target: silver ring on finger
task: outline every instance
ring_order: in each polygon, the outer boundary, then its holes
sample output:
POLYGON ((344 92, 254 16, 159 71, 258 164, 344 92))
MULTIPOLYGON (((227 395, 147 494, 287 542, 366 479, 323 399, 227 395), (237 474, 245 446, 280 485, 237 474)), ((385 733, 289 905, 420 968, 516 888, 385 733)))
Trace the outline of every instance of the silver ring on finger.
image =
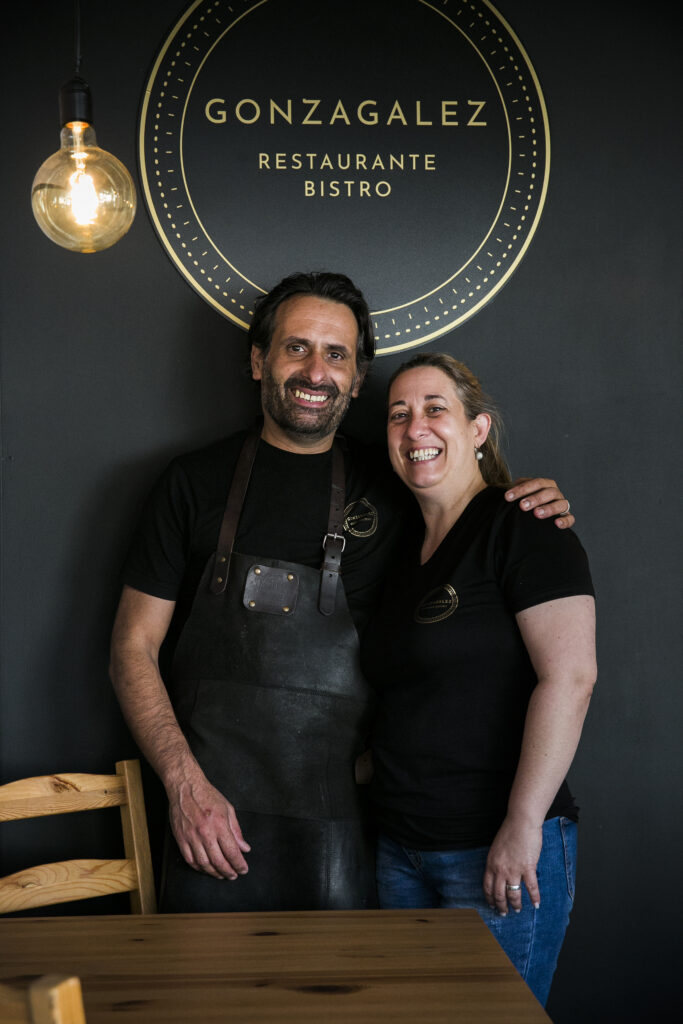
POLYGON ((506 891, 511 892, 516 892, 521 890, 521 884, 514 884, 514 885, 506 883, 506 891))
POLYGON ((569 514, 571 506, 569 501, 567 499, 567 506, 566 510, 562 513, 560 513, 560 516, 563 517, 567 516, 569 514))

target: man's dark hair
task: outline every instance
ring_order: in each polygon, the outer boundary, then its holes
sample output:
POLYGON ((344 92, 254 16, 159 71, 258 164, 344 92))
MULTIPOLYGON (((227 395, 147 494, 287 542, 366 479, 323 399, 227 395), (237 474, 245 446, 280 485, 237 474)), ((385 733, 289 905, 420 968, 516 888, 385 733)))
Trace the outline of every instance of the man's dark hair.
POLYGON ((346 275, 328 272, 299 272, 288 276, 257 301, 255 311, 248 333, 248 347, 255 346, 265 354, 271 342, 277 309, 285 300, 298 295, 310 295, 346 305, 352 311, 358 324, 357 359, 357 369, 362 372, 375 356, 375 340, 369 308, 362 293, 346 275))

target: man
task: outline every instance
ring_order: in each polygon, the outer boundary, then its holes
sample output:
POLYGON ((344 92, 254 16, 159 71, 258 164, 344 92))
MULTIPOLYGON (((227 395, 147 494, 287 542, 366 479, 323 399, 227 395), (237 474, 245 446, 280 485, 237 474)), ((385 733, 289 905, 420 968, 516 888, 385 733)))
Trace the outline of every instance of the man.
MULTIPOLYGON (((263 423, 259 431, 230 438, 173 462, 153 492, 124 571, 124 587, 112 638, 112 681, 135 740, 166 787, 172 836, 167 845, 160 906, 167 911, 355 908, 373 905, 372 856, 353 772, 354 760, 362 752, 371 711, 371 696, 359 669, 357 629, 364 625, 401 530, 404 499, 381 462, 360 446, 335 440, 336 432, 375 352, 370 315, 363 296, 348 278, 334 274, 299 274, 286 278, 259 302, 249 333, 252 375, 261 385, 263 423), (159 667, 159 652, 170 627, 175 651, 168 689, 159 667)), ((551 481, 530 481, 511 490, 512 500, 526 494, 528 507, 543 506, 545 516, 568 512, 568 504, 551 481)))

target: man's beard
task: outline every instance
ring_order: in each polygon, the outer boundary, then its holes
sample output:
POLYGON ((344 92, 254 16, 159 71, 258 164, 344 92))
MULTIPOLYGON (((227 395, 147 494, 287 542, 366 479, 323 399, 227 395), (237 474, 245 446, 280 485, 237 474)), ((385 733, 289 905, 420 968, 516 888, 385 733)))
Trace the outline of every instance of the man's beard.
POLYGON ((305 377, 293 376, 281 385, 275 379, 264 360, 261 379, 261 397, 263 409, 286 434, 294 439, 304 437, 311 441, 319 441, 335 434, 350 404, 351 393, 342 393, 334 383, 312 385, 305 377), (290 394, 290 389, 296 387, 331 396, 323 405, 312 405, 310 411, 296 404, 290 394))

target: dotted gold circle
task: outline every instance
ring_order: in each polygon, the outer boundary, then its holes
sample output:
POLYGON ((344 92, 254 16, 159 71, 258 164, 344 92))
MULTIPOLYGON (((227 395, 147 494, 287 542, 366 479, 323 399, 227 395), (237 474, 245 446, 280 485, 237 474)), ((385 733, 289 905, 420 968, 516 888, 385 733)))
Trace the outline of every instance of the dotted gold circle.
MULTIPOLYGON (((443 19, 445 30, 454 30, 460 42, 464 36, 495 87, 505 118, 507 134, 506 185, 496 215, 460 267, 445 267, 428 292, 372 313, 379 355, 398 352, 429 342, 471 318, 501 289, 524 257, 539 223, 547 192, 550 158, 550 140, 546 108, 536 73, 514 32, 488 0, 415 0, 443 19)), ((262 283, 250 279, 239 268, 239 255, 223 253, 212 237, 211 226, 201 222, 186 181, 183 150, 183 130, 189 99, 209 55, 250 13, 269 4, 269 0, 196 0, 180 17, 162 45, 146 85, 139 123, 139 162, 144 196, 157 234, 176 267, 197 292, 216 310, 247 330, 257 298, 266 291, 262 283)), ((396 259, 404 259, 406 255, 397 251, 396 259)))

